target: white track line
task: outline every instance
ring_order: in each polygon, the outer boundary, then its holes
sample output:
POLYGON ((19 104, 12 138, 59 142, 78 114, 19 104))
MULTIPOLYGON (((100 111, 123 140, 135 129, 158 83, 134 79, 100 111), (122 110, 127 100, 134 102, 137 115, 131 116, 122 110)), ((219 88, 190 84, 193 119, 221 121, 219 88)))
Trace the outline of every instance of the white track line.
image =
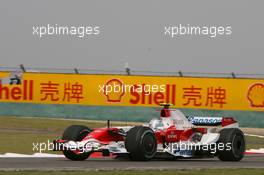
POLYGON ((256 154, 260 153, 258 154, 264 154, 264 148, 259 148, 261 149, 250 149, 245 152, 248 153, 258 153, 256 154))
POLYGON ((24 154, 10 153, 6 153, 4 154, 0 154, 0 158, 53 158, 64 157, 64 155, 53 154, 41 153, 35 153, 31 155, 24 154))

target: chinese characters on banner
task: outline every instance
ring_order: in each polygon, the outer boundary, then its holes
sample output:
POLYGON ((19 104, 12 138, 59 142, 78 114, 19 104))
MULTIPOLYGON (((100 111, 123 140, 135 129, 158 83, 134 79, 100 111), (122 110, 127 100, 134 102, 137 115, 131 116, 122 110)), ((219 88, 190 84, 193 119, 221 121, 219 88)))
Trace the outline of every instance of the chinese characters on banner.
POLYGON ((84 97, 83 96, 83 85, 76 82, 72 84, 69 82, 63 84, 55 83, 57 82, 47 81, 49 82, 41 83, 40 84, 40 88, 41 88, 40 92, 41 96, 41 101, 53 101, 55 102, 60 100, 64 102, 72 102, 80 103, 80 99, 81 101, 84 97), (63 86, 63 90, 61 93, 60 89, 60 86, 63 86))
POLYGON ((214 88, 216 87, 208 87, 205 89, 197 87, 196 87, 192 85, 191 87, 183 88, 183 98, 185 102, 182 104, 185 106, 191 106, 196 107, 204 105, 209 108, 214 107, 212 106, 217 105, 221 108, 223 108, 223 105, 227 103, 226 99, 227 101, 226 89, 220 87, 214 88), (206 92, 206 96, 203 96, 201 92, 205 90, 206 92))

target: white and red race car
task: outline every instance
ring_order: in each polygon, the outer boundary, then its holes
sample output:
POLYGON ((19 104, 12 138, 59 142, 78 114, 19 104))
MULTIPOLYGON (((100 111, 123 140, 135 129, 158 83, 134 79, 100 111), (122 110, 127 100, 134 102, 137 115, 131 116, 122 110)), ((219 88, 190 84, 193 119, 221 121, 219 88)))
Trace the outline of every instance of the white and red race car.
POLYGON ((192 116, 187 118, 182 112, 176 109, 169 109, 170 104, 162 104, 163 107, 160 111, 160 119, 152 119, 149 123, 139 126, 109 127, 109 120, 107 127, 91 129, 86 126, 76 125, 69 126, 64 132, 61 140, 54 140, 54 151, 63 151, 63 153, 69 160, 86 160, 93 152, 102 152, 102 156, 117 155, 128 155, 131 160, 149 160, 156 157, 171 158, 190 158, 213 157, 217 156, 221 161, 238 161, 243 158, 245 149, 245 141, 243 132, 238 128, 238 124, 233 118, 215 117, 196 117, 192 116))

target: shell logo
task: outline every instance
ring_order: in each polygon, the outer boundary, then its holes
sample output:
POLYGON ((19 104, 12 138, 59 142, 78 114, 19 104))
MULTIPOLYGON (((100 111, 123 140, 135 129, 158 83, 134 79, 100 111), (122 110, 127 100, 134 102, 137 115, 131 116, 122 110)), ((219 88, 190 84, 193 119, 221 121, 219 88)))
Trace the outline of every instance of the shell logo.
POLYGON ((111 79, 107 81, 104 87, 105 87, 104 90, 104 95, 106 96, 107 100, 107 102, 121 102, 121 100, 123 96, 125 93, 123 88, 124 84, 121 80, 117 79, 111 79), (111 89, 112 90, 108 93, 107 94, 107 89, 105 89, 110 87, 111 89))
POLYGON ((264 108, 264 84, 260 83, 256 83, 254 84, 249 88, 248 92, 247 97, 250 103, 251 107, 259 107, 264 108))

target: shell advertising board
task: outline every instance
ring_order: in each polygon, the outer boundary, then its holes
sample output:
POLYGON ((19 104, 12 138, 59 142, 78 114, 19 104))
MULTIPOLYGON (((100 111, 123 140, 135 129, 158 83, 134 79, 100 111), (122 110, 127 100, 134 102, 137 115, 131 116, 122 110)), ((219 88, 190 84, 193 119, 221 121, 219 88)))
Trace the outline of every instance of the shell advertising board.
POLYGON ((164 102, 173 104, 178 108, 193 108, 203 109, 234 110, 264 111, 264 79, 214 78, 175 77, 143 76, 107 75, 66 74, 36 73, 26 73, 0 72, 0 102, 38 103, 41 104, 68 104, 87 105, 140 106, 156 106, 164 102))

